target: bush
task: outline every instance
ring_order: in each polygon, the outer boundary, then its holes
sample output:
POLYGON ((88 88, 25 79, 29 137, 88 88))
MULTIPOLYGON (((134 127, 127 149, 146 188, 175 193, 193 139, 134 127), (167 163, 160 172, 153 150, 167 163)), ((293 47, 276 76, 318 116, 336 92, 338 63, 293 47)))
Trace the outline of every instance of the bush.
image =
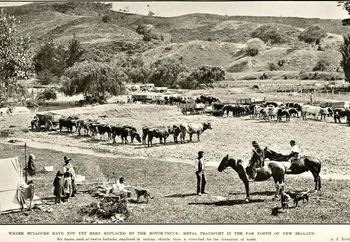
POLYGON ((298 37, 300 41, 303 41, 310 44, 318 42, 319 43, 321 39, 327 36, 327 35, 326 31, 322 29, 319 25, 312 25, 305 29, 298 37))
POLYGON ((279 44, 287 42, 288 39, 284 34, 280 33, 278 29, 277 28, 267 24, 265 25, 260 26, 251 33, 251 36, 254 38, 259 38, 265 42, 267 42, 273 44, 279 44))
POLYGON ((277 65, 273 63, 269 63, 268 65, 268 69, 271 71, 277 71, 279 69, 278 65, 277 65))
POLYGON ((102 22, 106 23, 110 23, 111 21, 111 17, 108 15, 104 15, 102 18, 102 22))
POLYGON ((313 71, 326 71, 329 66, 330 65, 328 61, 324 60, 319 60, 316 65, 313 69, 313 71))
POLYGON ((46 88, 46 89, 37 95, 36 99, 39 100, 53 100, 57 99, 57 97, 56 90, 53 88, 46 88))
POLYGON ((45 69, 47 70, 40 71, 37 75, 38 80, 41 85, 47 85, 60 82, 59 81, 59 78, 49 71, 49 70, 45 69))
POLYGON ((254 56, 258 55, 259 51, 259 49, 255 47, 247 47, 245 51, 246 53, 246 55, 250 56, 254 56))

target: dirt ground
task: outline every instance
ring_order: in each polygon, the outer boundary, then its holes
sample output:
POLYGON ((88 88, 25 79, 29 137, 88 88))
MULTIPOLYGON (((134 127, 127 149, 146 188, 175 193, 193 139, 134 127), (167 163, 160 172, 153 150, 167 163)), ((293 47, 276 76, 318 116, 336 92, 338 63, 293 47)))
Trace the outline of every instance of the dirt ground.
POLYGON ((67 109, 55 111, 63 115, 78 115, 81 119, 90 118, 98 119, 102 123, 117 125, 130 125, 136 127, 140 133, 143 126, 168 126, 188 122, 211 122, 213 130, 206 130, 200 137, 201 141, 197 142, 196 135, 193 143, 175 144, 171 135, 168 139, 166 145, 160 144, 156 138, 153 147, 148 147, 137 142, 131 145, 122 145, 121 140, 117 138, 117 145, 104 137, 94 140, 90 137, 79 136, 75 133, 71 133, 55 131, 47 132, 43 131, 37 132, 28 131, 29 125, 34 113, 9 116, 4 116, 0 123, 1 128, 9 128, 15 131, 11 138, 2 138, 0 142, 5 142, 9 139, 15 139, 35 143, 38 148, 44 148, 67 147, 67 150, 75 148, 89 149, 98 152, 112 154, 122 157, 151 157, 168 159, 193 160, 198 150, 205 151, 207 160, 218 163, 228 153, 247 162, 251 155, 251 143, 254 139, 263 147, 267 146, 271 149, 283 153, 289 153, 289 141, 294 138, 302 150, 303 154, 318 157, 322 162, 323 169, 330 173, 343 174, 348 174, 350 167, 348 163, 348 152, 350 133, 349 127, 344 124, 335 124, 330 116, 326 121, 316 121, 311 117, 305 121, 300 118, 292 118, 290 122, 284 122, 278 123, 274 121, 269 122, 249 117, 217 117, 206 115, 183 115, 176 106, 163 106, 147 104, 109 104, 99 106, 67 109), (44 144, 40 147, 40 143, 44 144))

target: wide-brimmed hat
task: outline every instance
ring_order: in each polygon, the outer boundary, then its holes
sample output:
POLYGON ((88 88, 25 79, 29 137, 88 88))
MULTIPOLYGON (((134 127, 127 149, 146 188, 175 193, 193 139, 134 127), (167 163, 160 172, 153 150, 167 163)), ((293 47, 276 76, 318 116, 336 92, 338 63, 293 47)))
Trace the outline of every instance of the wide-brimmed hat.
POLYGON ((33 154, 29 154, 29 158, 31 159, 35 159, 35 156, 33 154))
POLYGON ((295 140, 291 140, 290 143, 294 143, 295 144, 296 143, 295 140))
POLYGON ((71 160, 72 159, 68 156, 64 156, 64 161, 67 162, 71 160))
POLYGON ((257 146, 259 144, 255 141, 253 141, 252 144, 253 146, 257 146))
POLYGON ((119 180, 120 181, 124 181, 125 180, 124 177, 120 177, 119 180))
POLYGON ((203 154, 204 154, 204 151, 200 151, 199 150, 198 155, 203 154))

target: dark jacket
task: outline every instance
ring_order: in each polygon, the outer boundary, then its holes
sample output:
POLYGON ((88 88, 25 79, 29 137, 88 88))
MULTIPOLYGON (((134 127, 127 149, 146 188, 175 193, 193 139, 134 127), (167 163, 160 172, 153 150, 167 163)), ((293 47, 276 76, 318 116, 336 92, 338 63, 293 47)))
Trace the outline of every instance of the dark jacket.
POLYGON ((53 183, 54 189, 53 195, 55 195, 57 197, 65 197, 64 190, 64 177, 62 176, 63 177, 58 177, 56 176, 53 183))

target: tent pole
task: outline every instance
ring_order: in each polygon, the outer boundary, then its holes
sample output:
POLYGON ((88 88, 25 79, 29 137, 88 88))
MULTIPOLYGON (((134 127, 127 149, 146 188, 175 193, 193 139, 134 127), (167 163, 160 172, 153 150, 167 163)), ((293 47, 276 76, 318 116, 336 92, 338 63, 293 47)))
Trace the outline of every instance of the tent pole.
POLYGON ((27 149, 26 142, 24 146, 25 152, 25 159, 24 163, 25 171, 25 183, 27 183, 28 170, 27 163, 27 149))

